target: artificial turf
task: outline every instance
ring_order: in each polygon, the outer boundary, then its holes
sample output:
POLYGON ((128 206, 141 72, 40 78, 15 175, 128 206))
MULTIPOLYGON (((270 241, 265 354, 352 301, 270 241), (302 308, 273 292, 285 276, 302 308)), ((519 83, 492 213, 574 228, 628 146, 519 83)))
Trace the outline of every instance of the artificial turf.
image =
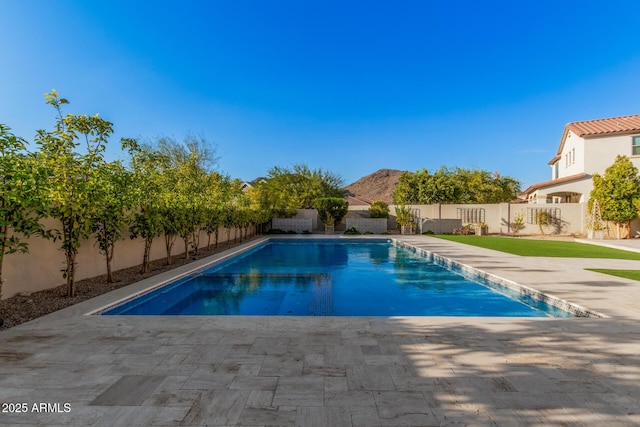
POLYGON ((587 270, 606 274, 633 280, 640 281, 640 270, 629 270, 607 269, 587 269, 587 270))
POLYGON ((553 257, 582 258, 600 258, 617 259, 640 260, 640 253, 575 242, 532 239, 490 236, 460 235, 436 235, 435 237, 442 239, 499 251, 522 256, 553 257))

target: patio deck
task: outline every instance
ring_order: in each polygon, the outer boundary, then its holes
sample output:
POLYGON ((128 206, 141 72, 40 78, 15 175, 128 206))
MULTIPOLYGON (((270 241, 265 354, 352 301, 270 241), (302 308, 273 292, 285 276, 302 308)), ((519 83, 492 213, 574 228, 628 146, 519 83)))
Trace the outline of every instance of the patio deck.
POLYGON ((640 425, 640 360, 638 348, 640 333, 640 283, 587 271, 583 268, 640 268, 640 261, 521 257, 422 236, 393 236, 404 241, 602 313, 610 318, 545 319, 444 317, 152 317, 84 315, 127 294, 169 277, 166 273, 0 333, 0 425, 232 425, 374 426, 379 425, 596 425, 640 425), (27 403, 26 413, 7 412, 15 403, 27 403))

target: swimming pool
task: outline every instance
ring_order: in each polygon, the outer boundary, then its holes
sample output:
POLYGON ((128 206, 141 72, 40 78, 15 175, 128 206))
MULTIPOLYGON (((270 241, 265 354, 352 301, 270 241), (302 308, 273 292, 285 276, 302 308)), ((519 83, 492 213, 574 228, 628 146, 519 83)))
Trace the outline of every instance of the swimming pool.
POLYGON ((285 240, 273 239, 231 259, 198 272, 108 309, 101 313, 107 315, 267 315, 322 316, 500 316, 523 317, 572 317, 569 313, 454 267, 445 267, 403 247, 393 244, 391 240, 352 240, 348 239, 312 240, 285 240))

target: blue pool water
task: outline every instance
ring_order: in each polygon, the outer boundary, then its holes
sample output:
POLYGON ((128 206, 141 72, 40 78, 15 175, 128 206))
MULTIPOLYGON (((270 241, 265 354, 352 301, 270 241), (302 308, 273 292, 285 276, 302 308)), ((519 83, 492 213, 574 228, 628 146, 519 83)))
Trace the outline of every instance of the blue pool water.
POLYGON ((351 241, 341 240, 273 240, 232 259, 167 285, 110 309, 102 314, 151 315, 259 315, 336 316, 468 316, 571 317, 568 313, 478 278, 466 278, 462 272, 450 271, 407 249, 393 245, 389 240, 377 241, 351 241))

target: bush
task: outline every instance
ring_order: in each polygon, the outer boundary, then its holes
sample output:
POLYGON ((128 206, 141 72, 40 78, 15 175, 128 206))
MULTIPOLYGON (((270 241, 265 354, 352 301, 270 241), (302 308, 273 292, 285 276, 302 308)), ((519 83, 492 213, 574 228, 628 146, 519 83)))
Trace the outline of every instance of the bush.
POLYGON ((363 234, 354 227, 352 227, 348 229, 343 233, 346 235, 359 235, 363 234))
POLYGON ((346 200, 339 198, 325 197, 327 198, 319 198, 315 200, 314 205, 318 211, 318 215, 322 222, 326 225, 332 226, 341 221, 346 216, 348 209, 348 204, 346 200))
POLYGON ((435 234, 432 230, 428 230, 422 233, 424 235, 435 235, 435 234))
POLYGON ((369 209, 370 217, 373 218, 389 218, 389 208, 387 203, 381 200, 377 200, 372 203, 369 209))

